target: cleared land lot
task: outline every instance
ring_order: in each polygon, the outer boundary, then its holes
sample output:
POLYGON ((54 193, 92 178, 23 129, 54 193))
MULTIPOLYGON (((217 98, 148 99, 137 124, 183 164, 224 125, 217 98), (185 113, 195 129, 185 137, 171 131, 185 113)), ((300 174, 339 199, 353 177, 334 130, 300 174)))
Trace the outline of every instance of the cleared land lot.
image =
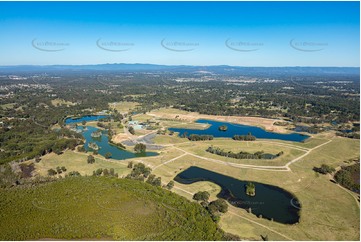
POLYGON ((78 103, 72 103, 74 102, 67 101, 63 99, 53 99, 52 101, 51 99, 51 104, 54 106, 58 106, 65 105, 69 107, 69 106, 73 106, 77 104, 78 103))
POLYGON ((140 104, 136 102, 117 102, 115 103, 109 103, 109 107, 115 109, 120 113, 126 113, 135 108, 140 104))

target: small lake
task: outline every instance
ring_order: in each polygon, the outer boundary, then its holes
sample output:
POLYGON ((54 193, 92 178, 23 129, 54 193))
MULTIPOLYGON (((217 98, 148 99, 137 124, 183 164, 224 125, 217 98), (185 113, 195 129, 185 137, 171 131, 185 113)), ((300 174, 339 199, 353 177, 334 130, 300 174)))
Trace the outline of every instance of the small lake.
POLYGON ((275 186, 254 182, 256 195, 252 197, 245 194, 245 186, 248 181, 243 181, 198 167, 193 166, 178 174, 174 179, 176 181, 183 184, 190 184, 201 181, 209 181, 221 186, 221 192, 216 196, 226 200, 234 206, 246 209, 251 208, 251 212, 257 216, 262 215, 263 218, 270 219, 285 224, 293 224, 299 222, 300 217, 299 212, 301 208, 301 205, 297 199, 292 194, 281 188, 275 186))
POLYGON ((196 123, 208 124, 212 125, 206 129, 202 130, 198 129, 170 128, 168 129, 175 132, 179 132, 179 137, 185 133, 188 135, 192 134, 203 135, 213 135, 214 137, 218 137, 231 138, 235 135, 246 135, 250 133, 257 138, 268 139, 276 139, 280 140, 289 141, 301 142, 309 138, 309 136, 297 133, 284 134, 269 132, 263 129, 258 127, 245 125, 237 124, 226 122, 222 122, 211 120, 201 119, 196 121, 196 123), (223 125, 225 125, 229 128, 225 131, 220 131, 218 128, 223 125))
MULTIPOLYGON (((99 147, 98 153, 103 156, 109 151, 112 155, 112 159, 122 160, 127 159, 138 157, 156 156, 159 153, 153 152, 136 153, 121 149, 109 143, 107 132, 106 130, 102 132, 102 136, 97 138, 91 137, 91 133, 92 133, 98 130, 99 129, 94 127, 88 126, 86 126, 86 128, 82 133, 84 137, 86 140, 86 142, 84 146, 87 151, 91 150, 88 146, 89 142, 93 142, 97 144, 99 147)), ((81 126, 78 128, 82 128, 81 126)))
MULTIPOLYGON (((136 153, 121 149, 109 143, 108 135, 106 130, 102 132, 102 136, 97 138, 91 136, 90 134, 100 129, 90 126, 85 126, 85 130, 82 125, 77 128, 82 130, 82 134, 86 140, 85 144, 84 146, 86 150, 91 151, 91 150, 88 146, 89 142, 95 142, 99 147, 98 153, 103 156, 109 151, 112 155, 112 159, 122 160, 127 159, 138 157, 156 156, 159 153, 153 152, 136 153)), ((90 115, 77 118, 68 118, 64 121, 66 125, 73 123, 78 123, 84 121, 88 122, 93 121, 97 121, 110 116, 107 115, 90 115)))
POLYGON ((73 123, 78 123, 84 121, 88 122, 93 121, 97 121, 101 119, 109 117, 108 115, 86 115, 86 116, 74 118, 66 118, 65 123, 67 125, 73 123))

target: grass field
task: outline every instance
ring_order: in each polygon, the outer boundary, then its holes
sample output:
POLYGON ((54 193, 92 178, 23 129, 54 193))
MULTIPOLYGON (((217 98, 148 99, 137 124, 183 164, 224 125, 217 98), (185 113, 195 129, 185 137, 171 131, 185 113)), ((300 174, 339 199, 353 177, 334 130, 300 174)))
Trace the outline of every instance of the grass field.
POLYGON ((286 146, 278 145, 273 144, 275 143, 261 142, 257 141, 249 142, 235 141, 231 139, 218 139, 218 138, 211 141, 203 141, 184 143, 177 146, 189 152, 200 156, 219 160, 233 163, 237 163, 253 165, 278 166, 284 165, 291 160, 296 158, 306 152, 286 146), (213 145, 214 147, 218 147, 227 151, 231 151, 237 153, 241 151, 245 151, 250 153, 254 153, 258 151, 264 151, 264 153, 276 154, 282 151, 285 153, 281 156, 271 160, 263 159, 238 159, 230 158, 209 153, 205 151, 208 147, 213 145))
POLYGON ((137 114, 135 115, 134 116, 133 114, 132 119, 140 122, 146 122, 149 118, 150 120, 154 118, 155 117, 145 114, 137 114))
MULTIPOLYGON (((171 180, 175 176, 190 166, 194 165, 243 180, 252 180, 281 187, 296 195, 301 203, 301 223, 294 225, 285 225, 258 218, 244 210, 230 206, 230 210, 237 215, 228 214, 221 219, 221 227, 227 231, 235 233, 243 238, 259 238, 268 231, 269 240, 358 240, 360 234, 359 219, 359 206, 355 198, 346 191, 330 181, 328 176, 316 175, 312 168, 324 163, 335 167, 347 159, 359 156, 359 149, 360 141, 336 137, 329 143, 311 152, 306 156, 290 166, 291 172, 265 171, 250 169, 242 169, 216 163, 187 155, 159 167, 153 172, 158 175, 165 181, 171 180)), ((211 191, 213 197, 219 192, 211 184, 207 185, 203 182, 198 182, 190 185, 176 183, 176 192, 191 199, 191 194, 203 190, 211 191)), ((198 150, 190 145, 189 149, 198 150)), ((189 144, 181 144, 185 146, 189 144)))
POLYGON ((181 138, 176 135, 171 135, 173 136, 167 135, 157 135, 154 139, 153 141, 158 144, 172 144, 181 143, 186 141, 188 141, 183 138, 181 138))
POLYGON ((172 108, 159 108, 161 109, 153 110, 151 111, 154 113, 161 113, 161 114, 163 113, 174 114, 175 116, 179 114, 191 114, 191 112, 188 112, 183 110, 172 108))
POLYGON ((15 103, 6 103, 8 104, 4 104, 0 105, 3 109, 11 109, 17 104, 15 103))
POLYGON ((84 239, 89 240, 217 240, 223 239, 223 232, 217 229, 216 225, 211 219, 207 211, 198 204, 189 202, 184 198, 163 189, 152 186, 143 182, 103 177, 72 177, 36 186, 7 189, 0 189, 0 240, 51 240, 55 239, 68 240, 84 239))
POLYGON ((95 163, 91 164, 87 164, 87 156, 93 153, 81 153, 68 150, 63 153, 64 154, 59 155, 52 153, 43 156, 40 162, 35 164, 35 168, 39 175, 46 176, 49 169, 54 169, 58 166, 65 166, 68 171, 62 174, 73 171, 78 171, 82 175, 92 175, 94 170, 101 168, 106 169, 114 168, 115 172, 120 176, 128 174, 130 170, 126 166, 125 162, 105 160, 105 158, 99 155, 95 156, 95 163))
POLYGON ((140 104, 136 102, 117 102, 115 103, 109 103, 109 107, 115 109, 120 113, 126 113, 132 110, 140 104))
POLYGON ((75 103, 61 99, 53 99, 52 101, 51 99, 51 104, 54 106, 59 106, 61 105, 72 106, 77 104, 75 103))

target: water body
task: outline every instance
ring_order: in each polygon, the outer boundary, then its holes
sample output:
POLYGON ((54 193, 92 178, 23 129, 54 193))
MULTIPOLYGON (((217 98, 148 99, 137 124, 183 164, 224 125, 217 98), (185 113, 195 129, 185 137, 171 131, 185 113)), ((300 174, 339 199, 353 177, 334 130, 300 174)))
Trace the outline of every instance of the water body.
POLYGON ((221 192, 216 196, 226 200, 234 206, 246 209, 251 208, 252 213, 258 216, 262 215, 262 218, 270 219, 285 224, 293 224, 299 222, 300 217, 299 212, 301 208, 301 205, 297 199, 290 193, 285 190, 275 186, 254 182, 256 195, 252 197, 245 194, 245 186, 248 181, 243 181, 198 167, 193 166, 177 175, 174 179, 176 181, 183 184, 191 184, 200 181, 209 181, 221 186, 221 192))
POLYGON ((210 124, 211 126, 204 130, 195 129, 175 128, 169 128, 170 131, 179 132, 180 137, 186 132, 187 136, 191 134, 204 135, 212 135, 215 137, 220 137, 231 138, 235 135, 247 135, 248 133, 252 133, 252 135, 258 138, 269 139, 276 139, 280 140, 289 141, 301 142, 309 138, 309 136, 302 134, 297 133, 285 134, 270 132, 258 127, 224 122, 202 119, 200 119, 195 122, 200 123, 210 124), (217 128, 222 125, 226 125, 228 127, 227 131, 221 131, 217 128))
POLYGON ((110 144, 108 138, 107 131, 102 131, 102 136, 97 138, 91 137, 91 133, 92 133, 98 130, 97 128, 89 126, 86 126, 86 128, 82 133, 86 141, 84 146, 86 150, 90 150, 92 149, 88 147, 89 142, 93 142, 97 144, 99 147, 98 153, 103 156, 109 151, 112 155, 112 159, 122 160, 127 159, 138 157, 156 156, 159 153, 153 152, 135 153, 125 150, 119 148, 114 145, 110 144))
MULTIPOLYGON (((84 137, 86 141, 84 146, 86 150, 91 151, 91 148, 88 147, 89 142, 93 142, 97 144, 99 148, 98 153, 103 156, 109 151, 112 155, 112 159, 122 160, 127 159, 138 157, 156 156, 159 153, 153 152, 135 153, 125 150, 119 148, 114 145, 110 144, 108 138, 107 131, 102 131, 102 136, 97 138, 91 137, 91 133, 92 133, 98 130, 98 128, 86 126, 85 130, 82 126, 79 126, 78 129, 81 129, 84 137)), ((78 118, 68 118, 65 120, 65 124, 78 123, 84 121, 96 121, 105 118, 110 117, 106 115, 89 115, 78 118)))
POLYGON ((76 118, 68 118, 65 120, 65 124, 67 125, 73 123, 79 123, 83 121, 89 122, 92 121, 97 121, 101 119, 109 117, 110 116, 104 115, 87 115, 85 116, 84 116, 76 118))

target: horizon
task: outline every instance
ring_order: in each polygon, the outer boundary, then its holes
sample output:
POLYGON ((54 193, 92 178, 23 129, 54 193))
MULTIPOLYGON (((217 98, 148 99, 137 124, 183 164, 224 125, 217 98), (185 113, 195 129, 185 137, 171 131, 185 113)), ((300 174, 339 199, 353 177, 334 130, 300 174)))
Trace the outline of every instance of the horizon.
POLYGON ((240 66, 223 64, 215 65, 201 65, 181 64, 177 65, 177 64, 172 65, 170 64, 165 64, 143 63, 99 63, 97 64, 49 64, 41 65, 33 64, 35 65, 30 64, 8 65, 0 65, 0 67, 20 67, 24 66, 29 67, 42 67, 63 66, 91 66, 112 65, 144 65, 163 66, 172 67, 170 66, 178 67, 182 66, 189 67, 217 67, 224 66, 228 67, 245 68, 356 68, 360 69, 360 66, 240 66))
POLYGON ((349 67, 360 68, 360 2, 0 2, 0 24, 3 37, 0 41, 0 51, 3 57, 0 61, 0 66, 102 65, 112 63, 121 64, 139 64, 181 66, 215 66, 256 67, 349 67))

